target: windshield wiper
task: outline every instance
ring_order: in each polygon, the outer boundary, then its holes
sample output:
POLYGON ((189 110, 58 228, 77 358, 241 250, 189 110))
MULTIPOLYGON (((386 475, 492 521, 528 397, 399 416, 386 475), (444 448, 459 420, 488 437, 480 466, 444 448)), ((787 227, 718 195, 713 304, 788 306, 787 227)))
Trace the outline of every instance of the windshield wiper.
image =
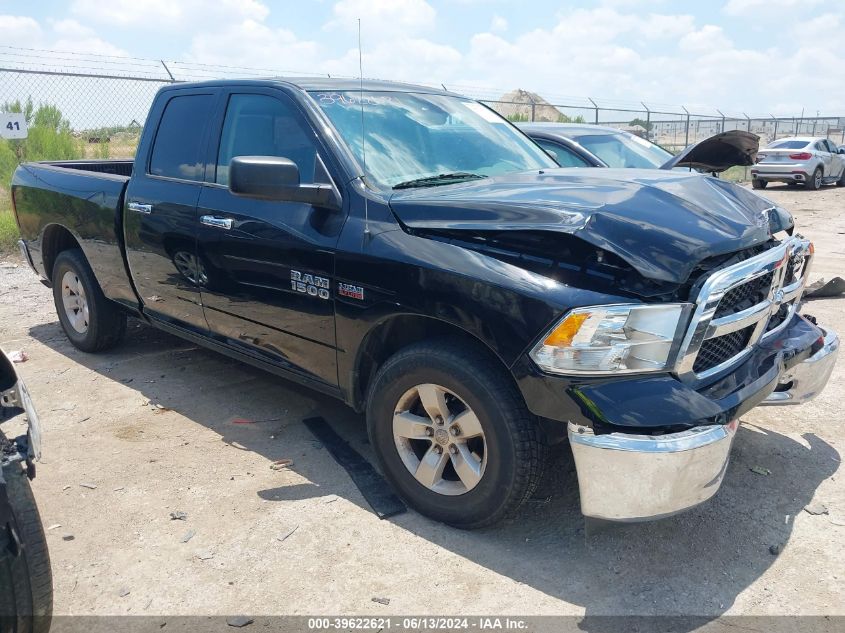
POLYGON ((453 172, 449 173, 443 173, 438 175, 419 178, 398 183, 392 187, 394 190, 429 186, 433 186, 441 184, 449 184, 453 182, 458 182, 466 180, 473 180, 486 178, 486 175, 467 172, 453 172))

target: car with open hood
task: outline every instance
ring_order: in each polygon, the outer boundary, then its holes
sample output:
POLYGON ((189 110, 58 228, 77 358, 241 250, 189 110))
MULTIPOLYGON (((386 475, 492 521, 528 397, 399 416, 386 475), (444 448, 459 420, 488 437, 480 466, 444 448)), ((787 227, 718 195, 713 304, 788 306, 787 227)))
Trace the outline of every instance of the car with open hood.
POLYGON ((759 136, 746 131, 734 130, 719 133, 695 143, 674 155, 658 145, 635 134, 615 128, 596 125, 561 123, 517 123, 520 129, 553 156, 562 167, 596 167, 654 169, 671 169, 686 168, 708 173, 720 173, 734 166, 753 166, 759 146, 759 136))
MULTIPOLYGON (((463 529, 489 525, 516 511, 538 486, 549 445, 569 440, 575 457, 582 512, 589 517, 621 521, 650 519, 685 510, 710 498, 721 485, 740 416, 759 404, 799 404, 817 395, 827 382, 838 352, 837 334, 801 316, 800 299, 814 255, 811 243, 796 233, 789 213, 742 187, 696 172, 653 169, 565 169, 509 122, 485 105, 444 90, 387 82, 297 78, 177 84, 160 89, 148 115, 135 160, 25 163, 16 170, 11 188, 23 255, 53 293, 58 318, 70 342, 83 351, 100 352, 120 342, 129 316, 332 396, 365 414, 372 449, 388 481, 418 512, 463 529)), ((690 162, 716 168, 696 153, 690 162)))

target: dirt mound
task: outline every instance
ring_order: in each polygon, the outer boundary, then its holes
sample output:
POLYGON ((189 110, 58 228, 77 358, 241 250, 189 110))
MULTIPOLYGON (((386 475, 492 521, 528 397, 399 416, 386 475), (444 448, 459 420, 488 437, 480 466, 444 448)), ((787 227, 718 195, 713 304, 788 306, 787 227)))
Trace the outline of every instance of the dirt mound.
POLYGON ((561 119, 562 113, 539 95, 532 92, 520 89, 516 89, 501 96, 498 101, 509 103, 492 103, 491 107, 504 116, 513 120, 519 120, 532 121, 532 107, 533 109, 533 121, 557 122, 561 119))

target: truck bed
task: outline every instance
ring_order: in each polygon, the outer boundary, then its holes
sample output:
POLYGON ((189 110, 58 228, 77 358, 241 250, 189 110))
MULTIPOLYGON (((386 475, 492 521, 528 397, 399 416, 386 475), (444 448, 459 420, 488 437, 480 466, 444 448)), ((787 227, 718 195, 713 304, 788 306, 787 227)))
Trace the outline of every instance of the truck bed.
POLYGON ((133 169, 133 162, 129 160, 74 160, 24 163, 16 170, 12 182, 13 200, 22 239, 26 242, 35 270, 47 280, 51 278, 56 240, 66 239, 67 226, 93 268, 106 296, 127 305, 137 306, 137 300, 128 277, 121 249, 122 235, 122 210, 125 190, 133 169))
POLYGON ((58 168, 69 169, 128 177, 130 177, 132 173, 134 161, 131 159, 117 159, 113 160, 77 160, 55 161, 47 161, 36 163, 39 165, 44 165, 58 168))

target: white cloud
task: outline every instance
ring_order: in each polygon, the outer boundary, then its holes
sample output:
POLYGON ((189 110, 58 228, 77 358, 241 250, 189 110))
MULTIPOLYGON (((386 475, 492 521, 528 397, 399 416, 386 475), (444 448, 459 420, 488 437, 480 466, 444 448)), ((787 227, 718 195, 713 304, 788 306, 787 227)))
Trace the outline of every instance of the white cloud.
POLYGON ((760 17, 765 17, 775 12, 787 11, 796 11, 806 14, 806 10, 816 5, 821 4, 822 0, 728 0, 723 9, 723 11, 729 15, 737 16, 754 15, 760 17))
POLYGON ((490 30, 492 32, 502 32, 507 31, 509 25, 506 19, 499 15, 494 15, 491 21, 490 30))
POLYGON ((366 37, 387 36, 401 37, 410 33, 416 33, 433 27, 436 19, 436 11, 426 0, 339 0, 333 7, 333 19, 327 24, 327 28, 340 28, 350 31, 357 31, 359 17, 361 21, 362 32, 366 37))
POLYGON ((0 42, 8 46, 28 47, 39 46, 43 35, 42 30, 37 21, 30 17, 9 15, 0 15, 0 42))
POLYGON ((137 0, 73 0, 69 10, 83 20, 120 27, 131 27, 146 30, 170 31, 190 28, 195 29, 208 25, 223 24, 249 19, 261 21, 267 18, 271 10, 264 3, 257 0, 146 0, 142 2, 137 0))
POLYGON ((817 42, 829 38, 832 34, 840 31, 842 19, 839 15, 827 13, 809 19, 805 21, 796 23, 792 28, 792 32, 796 38, 804 42, 817 42))
POLYGON ((697 53, 705 53, 717 50, 729 49, 732 45, 731 41, 726 37, 722 28, 714 25, 704 25, 701 29, 687 33, 679 41, 679 46, 682 50, 697 53))
POLYGON ((192 39, 187 61, 213 65, 250 67, 258 69, 273 69, 278 72, 289 71, 314 72, 320 70, 321 62, 318 45, 312 41, 299 39, 293 32, 285 29, 272 28, 262 23, 252 20, 246 20, 215 31, 199 34, 192 39))
POLYGON ((129 56, 125 50, 98 37, 94 30, 72 19, 65 19, 53 23, 52 28, 56 38, 51 45, 55 50, 82 53, 91 53, 100 55, 129 56))

